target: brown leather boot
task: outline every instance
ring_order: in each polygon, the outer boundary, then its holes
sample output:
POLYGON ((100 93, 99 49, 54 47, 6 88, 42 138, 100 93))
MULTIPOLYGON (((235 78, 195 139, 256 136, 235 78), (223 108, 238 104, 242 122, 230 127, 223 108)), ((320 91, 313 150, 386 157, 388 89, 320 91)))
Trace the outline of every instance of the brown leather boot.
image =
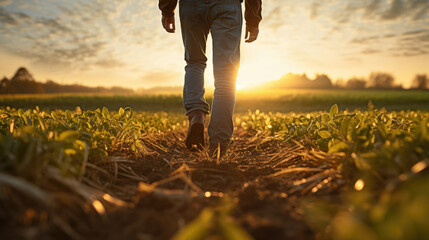
POLYGON ((230 143, 231 142, 227 141, 225 142, 210 142, 209 147, 209 156, 215 159, 221 160, 219 159, 221 159, 225 156, 230 143))
POLYGON ((205 145, 204 134, 205 121, 206 117, 206 113, 202 111, 198 110, 197 110, 190 112, 188 115, 189 123, 189 127, 187 135, 185 142, 186 147, 191 151, 195 151, 204 149, 205 145))

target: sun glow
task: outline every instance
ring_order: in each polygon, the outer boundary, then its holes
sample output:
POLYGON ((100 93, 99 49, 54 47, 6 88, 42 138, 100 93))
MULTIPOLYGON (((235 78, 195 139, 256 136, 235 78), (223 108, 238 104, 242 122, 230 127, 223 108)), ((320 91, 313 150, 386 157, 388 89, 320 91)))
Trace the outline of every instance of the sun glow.
POLYGON ((241 90, 247 88, 256 86, 265 82, 276 80, 280 78, 286 72, 288 72, 287 64, 285 64, 285 61, 276 61, 276 54, 269 54, 269 56, 265 55, 263 57, 251 58, 247 58, 243 57, 243 60, 238 73, 237 82, 237 90, 241 90), (271 59, 268 61, 265 59, 271 59))
POLYGON ((246 86, 241 84, 237 84, 236 87, 237 90, 241 90, 245 88, 246 86))

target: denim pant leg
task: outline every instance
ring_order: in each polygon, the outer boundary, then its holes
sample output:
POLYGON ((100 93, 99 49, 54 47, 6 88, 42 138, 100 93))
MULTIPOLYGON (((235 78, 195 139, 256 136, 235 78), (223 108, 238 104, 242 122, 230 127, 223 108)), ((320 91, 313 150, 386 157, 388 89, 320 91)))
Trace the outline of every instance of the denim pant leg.
POLYGON ((208 129, 209 137, 209 141, 213 143, 220 142, 229 142, 233 133, 233 115, 235 104, 236 79, 240 61, 240 46, 242 27, 242 13, 240 0, 235 1, 219 1, 214 9, 217 13, 211 24, 211 31, 213 42, 213 60, 215 84, 215 89, 212 107, 212 113, 210 123, 208 129))
POLYGON ((198 4, 198 2, 193 0, 189 1, 182 0, 180 3, 179 14, 180 14, 182 37, 185 50, 185 59, 187 64, 185 68, 185 81, 183 91, 183 103, 187 114, 195 110, 202 110, 208 114, 209 106, 204 97, 205 90, 204 87, 204 73, 206 66, 207 59, 206 54, 206 43, 210 28, 207 19, 204 13, 208 12, 201 8, 206 7, 205 5, 198 4))

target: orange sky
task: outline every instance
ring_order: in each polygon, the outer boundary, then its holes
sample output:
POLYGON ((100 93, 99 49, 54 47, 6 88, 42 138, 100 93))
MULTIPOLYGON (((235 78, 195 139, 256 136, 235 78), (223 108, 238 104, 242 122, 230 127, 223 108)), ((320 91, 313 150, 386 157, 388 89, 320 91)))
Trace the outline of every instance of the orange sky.
MULTIPOLYGON (((160 13, 154 0, 136 0, 124 1, 119 4, 112 0, 73 1, 69 0, 0 0, 0 74, 10 78, 19 66, 26 66, 38 81, 51 79, 61 83, 79 83, 93 86, 98 85, 110 86, 115 85, 134 88, 146 88, 155 86, 182 85, 184 62, 180 31, 174 34, 165 33, 160 24, 160 13)), ((364 0, 360 1, 348 0, 313 1, 307 0, 269 0, 263 2, 263 20, 259 39, 255 43, 242 45, 242 62, 237 83, 239 87, 251 86, 266 81, 274 80, 289 72, 306 73, 311 77, 318 73, 326 73, 334 80, 338 78, 346 79, 353 76, 368 76, 371 71, 390 72, 406 87, 416 73, 429 73, 429 1, 407 0, 364 0)), ((206 77, 206 86, 213 86, 211 62, 209 62, 206 77)), ((207 58, 211 59, 211 50, 209 46, 207 58)))

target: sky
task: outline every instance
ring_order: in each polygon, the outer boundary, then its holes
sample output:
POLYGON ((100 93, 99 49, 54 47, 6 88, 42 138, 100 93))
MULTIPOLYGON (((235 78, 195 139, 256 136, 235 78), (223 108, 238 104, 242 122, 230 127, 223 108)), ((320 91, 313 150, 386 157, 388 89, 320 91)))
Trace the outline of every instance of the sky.
MULTIPOLYGON (((158 86, 183 86, 184 62, 183 46, 180 33, 180 22, 177 15, 177 31, 173 34, 166 33, 160 23, 160 13, 155 0, 0 0, 0 77, 11 77, 20 66, 27 67, 37 81, 53 80, 63 84, 78 83, 93 86, 122 86, 136 89, 158 86)), ((354 77, 366 77, 372 72, 387 72, 396 76, 396 82, 408 87, 415 74, 429 74, 429 0, 263 0, 263 19, 260 25, 260 36, 255 43, 242 43, 242 57, 237 84, 238 89, 281 78, 286 73, 305 73, 310 77, 323 73, 328 74, 333 80, 354 77)), ((206 76, 206 86, 213 86, 211 42, 210 37, 207 52, 209 60, 206 76)))

